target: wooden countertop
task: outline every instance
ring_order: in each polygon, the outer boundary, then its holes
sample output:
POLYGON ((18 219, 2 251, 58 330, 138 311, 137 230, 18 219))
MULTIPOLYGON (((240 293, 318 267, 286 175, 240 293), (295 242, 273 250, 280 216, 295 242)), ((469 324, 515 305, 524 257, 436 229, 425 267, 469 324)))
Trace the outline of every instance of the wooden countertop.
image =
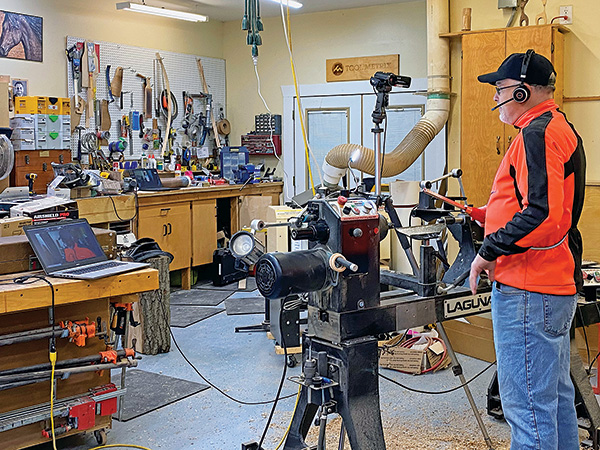
MULTIPOLYGON (((240 190, 243 185, 227 185, 208 187, 190 187, 164 191, 138 191, 138 197, 140 204, 145 205, 163 204, 165 202, 238 197, 249 195, 279 195, 283 190, 283 182, 270 182, 247 185, 240 190)), ((135 199, 133 194, 125 194, 123 195, 90 197, 77 200, 80 218, 86 218, 92 224, 97 224, 132 219, 135 214, 135 199)))
MULTIPOLYGON (((158 270, 147 268, 95 280, 82 280, 48 277, 49 281, 53 284, 55 291, 55 305, 62 305, 90 300, 128 295, 158 289, 159 285, 158 278, 158 270)), ((13 278, 34 274, 44 274, 39 272, 25 272, 0 276, 0 314, 11 313, 40 308, 45 308, 51 306, 51 294, 49 285, 41 280, 36 280, 28 284, 12 283, 13 278)))
POLYGON ((214 198, 261 194, 266 191, 281 191, 283 188, 283 182, 270 182, 268 183, 262 183, 242 185, 223 185, 207 187, 189 187, 172 190, 160 191, 138 191, 138 197, 143 198, 160 196, 163 197, 168 197, 182 195, 196 195, 203 194, 214 198))

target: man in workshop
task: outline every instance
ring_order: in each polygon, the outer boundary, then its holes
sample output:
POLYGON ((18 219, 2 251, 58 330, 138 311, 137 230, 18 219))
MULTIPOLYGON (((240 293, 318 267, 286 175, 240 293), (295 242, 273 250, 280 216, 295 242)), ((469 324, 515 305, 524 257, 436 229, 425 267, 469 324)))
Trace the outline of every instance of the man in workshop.
POLYGON ((96 256, 91 250, 86 247, 81 246, 75 236, 72 235, 68 230, 62 229, 59 234, 61 240, 64 246, 63 250, 65 259, 68 262, 73 262, 87 259, 96 256))
POLYGON ((550 61, 532 50, 510 55, 495 72, 478 76, 478 81, 495 86, 494 100, 502 122, 516 127, 519 131, 505 155, 496 174, 486 208, 485 237, 482 246, 471 265, 470 280, 471 292, 476 293, 478 275, 485 270, 493 283, 491 304, 499 386, 504 415, 511 428, 511 450, 579 450, 578 428, 574 400, 574 389, 570 377, 570 350, 569 331, 576 307, 577 293, 582 287, 581 263, 582 241, 577 226, 583 205, 585 181, 585 156, 581 139, 553 100, 556 73, 550 61))

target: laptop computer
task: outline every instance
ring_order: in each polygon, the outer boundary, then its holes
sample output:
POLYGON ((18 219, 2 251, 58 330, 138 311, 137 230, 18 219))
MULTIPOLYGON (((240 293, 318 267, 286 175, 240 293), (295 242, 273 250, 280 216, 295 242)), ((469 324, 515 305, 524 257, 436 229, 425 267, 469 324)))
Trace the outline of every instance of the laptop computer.
POLYGON ((177 189, 163 186, 158 173, 156 169, 143 169, 139 168, 133 170, 132 173, 137 183, 139 190, 148 191, 155 191, 172 190, 177 189))
POLYGON ((47 275, 55 277, 82 279, 96 279, 134 270, 148 266, 150 264, 112 260, 108 260, 86 218, 76 220, 65 220, 44 225, 22 227, 38 259, 47 275))

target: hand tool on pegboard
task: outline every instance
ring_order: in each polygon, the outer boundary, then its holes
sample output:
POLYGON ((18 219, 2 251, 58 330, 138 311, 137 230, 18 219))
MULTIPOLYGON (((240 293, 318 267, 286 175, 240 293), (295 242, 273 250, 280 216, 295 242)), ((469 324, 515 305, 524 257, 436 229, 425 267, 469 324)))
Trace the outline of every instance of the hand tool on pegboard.
MULTIPOLYGON (((156 59, 160 66, 163 77, 165 83, 165 87, 167 94, 166 96, 167 100, 167 120, 165 129, 168 134, 171 127, 172 116, 172 112, 171 93, 169 81, 164 63, 162 58, 158 52, 156 54, 156 59)), ((167 143, 168 139, 164 139, 162 144, 161 151, 161 158, 164 158, 166 151, 167 143)))
POLYGON ((136 76, 142 79, 143 95, 143 113, 145 118, 152 118, 152 108, 153 110, 152 103, 153 102, 152 95, 152 88, 150 82, 150 77, 147 77, 139 73, 136 73, 136 76))
MULTIPOLYGON (((203 86, 204 94, 209 95, 208 87, 205 76, 202 64, 200 59, 198 57, 197 64, 199 73, 203 86)), ((222 148, 216 123, 216 118, 215 120, 214 114, 211 114, 211 122, 215 140, 215 144, 218 149, 222 148)))

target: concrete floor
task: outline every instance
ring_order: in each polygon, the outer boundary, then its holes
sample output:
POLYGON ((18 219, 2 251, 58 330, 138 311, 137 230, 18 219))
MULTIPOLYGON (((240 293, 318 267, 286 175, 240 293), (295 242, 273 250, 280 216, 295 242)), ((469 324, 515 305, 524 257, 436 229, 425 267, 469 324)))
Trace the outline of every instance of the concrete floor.
MULTIPOLYGON (((113 427, 108 432, 108 444, 133 444, 155 450, 175 450, 199 448, 206 450, 239 450, 243 442, 259 440, 270 409, 270 405, 254 406, 241 405, 226 398, 215 389, 211 388, 197 394, 124 423, 113 421, 113 427)), ((179 345, 200 372, 230 395, 244 401, 264 401, 274 398, 282 371, 285 357, 275 354, 273 341, 269 340, 264 333, 234 333, 234 327, 260 323, 263 317, 259 315, 228 316, 223 312, 186 328, 172 328, 179 345)), ((486 449, 463 390, 443 395, 429 395, 412 393, 382 379, 380 383, 381 405, 388 450, 401 449, 486 449), (425 446, 423 440, 432 444, 425 446)), ((203 382, 172 345, 171 353, 144 357, 137 368, 144 370, 197 382, 203 382)), ((473 395, 497 450, 508 449, 509 426, 485 416, 486 390, 493 373, 492 369, 470 384, 473 395)), ((438 373, 415 376, 384 370, 386 375, 414 388, 432 391, 444 390, 459 384, 448 368, 438 373)), ((285 431, 294 406, 294 398, 279 402, 272 426, 264 445, 266 449, 274 449, 285 431)), ((57 448, 83 450, 96 446, 94 435, 82 435, 58 440, 57 448)), ((467 379, 486 367, 488 363, 458 354, 467 379)), ((282 394, 296 393, 296 385, 286 380, 282 394)), ((288 376, 300 374, 300 366, 288 370, 288 376)), ((52 449, 50 444, 34 447, 38 450, 52 449)))

